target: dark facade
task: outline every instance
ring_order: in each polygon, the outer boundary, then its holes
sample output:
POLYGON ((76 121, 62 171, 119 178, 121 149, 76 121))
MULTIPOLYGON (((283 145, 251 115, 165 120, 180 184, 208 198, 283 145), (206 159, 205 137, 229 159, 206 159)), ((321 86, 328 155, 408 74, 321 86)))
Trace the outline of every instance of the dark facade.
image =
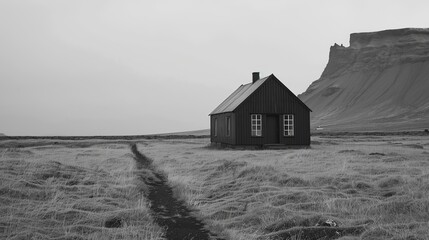
POLYGON ((234 92, 210 114, 211 134, 211 142, 232 145, 253 145, 262 146, 271 144, 290 145, 310 145, 310 109, 273 75, 260 79, 257 73, 254 73, 252 83, 241 86, 234 92))

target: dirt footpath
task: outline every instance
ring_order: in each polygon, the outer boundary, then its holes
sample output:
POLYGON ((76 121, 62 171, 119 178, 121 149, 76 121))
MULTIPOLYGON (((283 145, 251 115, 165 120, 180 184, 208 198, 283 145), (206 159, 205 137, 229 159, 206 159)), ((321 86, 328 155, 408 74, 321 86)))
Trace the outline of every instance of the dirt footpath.
POLYGON ((187 208, 184 202, 174 198, 172 188, 168 184, 167 177, 158 171, 156 169, 152 164, 151 160, 139 152, 136 145, 134 143, 131 147, 134 157, 136 161, 138 170, 147 170, 145 171, 139 171, 139 178, 149 187, 146 190, 145 195, 150 202, 153 217, 158 225, 166 229, 165 237, 169 240, 189 240, 193 239, 198 240, 213 239, 222 240, 206 229, 204 223, 192 215, 192 211, 187 208))

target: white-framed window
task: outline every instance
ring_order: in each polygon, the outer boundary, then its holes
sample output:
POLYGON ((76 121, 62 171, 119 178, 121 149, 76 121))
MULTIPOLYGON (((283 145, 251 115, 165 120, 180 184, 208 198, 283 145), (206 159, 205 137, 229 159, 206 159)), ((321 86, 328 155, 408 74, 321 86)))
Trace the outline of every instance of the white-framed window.
POLYGON ((226 117, 226 136, 230 136, 231 134, 231 117, 226 117))
POLYGON ((214 134, 215 138, 217 135, 217 131, 218 127, 217 122, 217 118, 214 118, 214 134))
POLYGON ((251 114, 251 136, 262 136, 262 115, 260 114, 251 114))
POLYGON ((284 136, 294 136, 294 115, 292 114, 285 114, 283 115, 284 129, 284 136))

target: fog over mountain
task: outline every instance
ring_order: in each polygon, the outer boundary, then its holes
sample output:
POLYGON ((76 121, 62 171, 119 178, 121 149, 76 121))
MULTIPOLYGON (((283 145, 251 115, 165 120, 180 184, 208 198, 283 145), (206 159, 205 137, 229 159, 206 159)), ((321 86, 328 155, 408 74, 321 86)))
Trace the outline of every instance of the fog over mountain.
POLYGON ((299 96, 312 110, 312 127, 321 126, 327 130, 358 130, 362 131, 385 130, 389 131, 402 130, 417 130, 429 127, 429 29, 415 28, 407 28, 375 32, 359 33, 350 34, 350 46, 348 47, 336 44, 330 48, 329 61, 320 78, 312 83, 304 93, 299 96))

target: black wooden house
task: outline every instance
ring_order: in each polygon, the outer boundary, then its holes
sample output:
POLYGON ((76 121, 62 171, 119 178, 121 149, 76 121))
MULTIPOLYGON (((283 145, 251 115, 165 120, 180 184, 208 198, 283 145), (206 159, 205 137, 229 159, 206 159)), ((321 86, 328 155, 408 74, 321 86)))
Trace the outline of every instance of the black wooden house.
POLYGON ((264 78, 259 79, 259 73, 255 72, 253 75, 252 83, 242 85, 236 90, 217 107, 210 114, 211 142, 229 145, 256 145, 260 146, 273 145, 310 145, 310 109, 283 84, 273 74, 264 78))

